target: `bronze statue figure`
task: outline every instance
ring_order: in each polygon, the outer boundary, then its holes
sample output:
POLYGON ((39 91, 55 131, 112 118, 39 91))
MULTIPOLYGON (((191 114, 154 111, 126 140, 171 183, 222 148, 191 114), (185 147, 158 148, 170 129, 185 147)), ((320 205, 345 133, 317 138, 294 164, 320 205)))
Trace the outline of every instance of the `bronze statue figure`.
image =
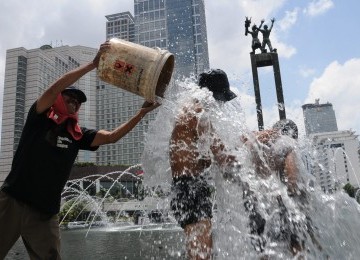
POLYGON ((251 22, 251 17, 249 20, 246 16, 245 27, 245 35, 250 34, 252 35, 252 54, 255 54, 255 50, 259 48, 261 48, 261 44, 259 39, 258 37, 258 33, 261 27, 264 22, 262 19, 260 26, 258 27, 254 24, 252 27, 252 31, 249 31, 249 29, 251 22))
POLYGON ((264 18, 258 27, 254 24, 252 27, 252 31, 248 30, 251 24, 251 18, 246 17, 245 24, 245 35, 251 34, 252 36, 252 50, 251 54, 255 54, 255 50, 259 48, 261 51, 261 53, 265 53, 267 52, 266 48, 266 44, 268 47, 270 52, 276 52, 276 49, 273 49, 271 43, 270 38, 270 34, 273 27, 274 21, 275 23, 275 18, 271 19, 271 25, 269 29, 267 25, 264 25, 264 27, 262 30, 261 28, 264 22, 264 18), (261 44, 258 35, 259 31, 262 33, 263 39, 262 43, 261 44))
MULTIPOLYGON (((263 37, 263 40, 261 48, 262 52, 263 53, 267 52, 266 51, 265 47, 268 46, 270 52, 276 52, 276 49, 273 49, 271 43, 270 39, 269 37, 275 21, 275 18, 274 18, 272 19, 271 20, 271 25, 269 29, 267 25, 264 25, 264 29, 260 29, 259 27, 259 31, 262 33, 263 37)), ((264 20, 261 21, 264 22, 264 20)))

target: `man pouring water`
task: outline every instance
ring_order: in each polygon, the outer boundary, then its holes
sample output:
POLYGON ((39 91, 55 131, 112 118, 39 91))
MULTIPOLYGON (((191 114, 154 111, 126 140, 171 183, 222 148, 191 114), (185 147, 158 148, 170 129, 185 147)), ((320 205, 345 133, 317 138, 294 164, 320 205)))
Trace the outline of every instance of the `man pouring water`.
POLYGON ((4 258, 17 240, 21 236, 31 259, 60 259, 60 238, 58 213, 60 208, 61 194, 79 150, 86 150, 95 151, 101 145, 115 143, 133 129, 147 113, 158 107, 158 104, 145 102, 143 106, 133 117, 112 131, 90 129, 80 126, 78 120, 78 113, 82 103, 86 102, 86 94, 72 85, 87 73, 98 67, 100 57, 109 47, 109 42, 104 42, 93 61, 79 67, 65 74, 53 83, 36 101, 30 108, 26 122, 24 126, 19 144, 14 156, 11 170, 0 190, 0 259, 4 258))

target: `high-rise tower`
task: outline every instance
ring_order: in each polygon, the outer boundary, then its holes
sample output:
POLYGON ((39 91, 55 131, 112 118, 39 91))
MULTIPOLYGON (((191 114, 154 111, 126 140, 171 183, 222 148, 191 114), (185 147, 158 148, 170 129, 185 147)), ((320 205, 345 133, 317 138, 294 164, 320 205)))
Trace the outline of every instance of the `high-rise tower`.
POLYGON ((133 15, 129 12, 121 12, 123 13, 119 13, 106 16, 107 20, 106 25, 106 39, 115 38, 123 39, 132 42, 136 41, 135 40, 135 26, 134 19, 133 15))
POLYGON ((302 106, 304 118, 306 134, 307 136, 314 133, 320 133, 327 132, 338 131, 337 123, 334 108, 333 110, 332 104, 328 102, 324 104, 320 104, 318 99, 316 99, 314 104, 305 104, 302 106))

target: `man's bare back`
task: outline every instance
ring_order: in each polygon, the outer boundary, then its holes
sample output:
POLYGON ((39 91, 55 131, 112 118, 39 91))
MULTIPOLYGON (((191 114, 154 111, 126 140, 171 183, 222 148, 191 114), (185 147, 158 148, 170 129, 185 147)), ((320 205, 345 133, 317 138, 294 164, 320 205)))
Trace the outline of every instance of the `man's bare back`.
POLYGON ((184 108, 182 112, 177 119, 172 134, 170 144, 170 158, 173 177, 178 177, 182 175, 191 176, 199 176, 204 170, 210 166, 211 160, 208 156, 204 156, 199 150, 199 135, 203 134, 207 130, 205 125, 202 124, 200 119, 203 109, 198 101, 184 108))

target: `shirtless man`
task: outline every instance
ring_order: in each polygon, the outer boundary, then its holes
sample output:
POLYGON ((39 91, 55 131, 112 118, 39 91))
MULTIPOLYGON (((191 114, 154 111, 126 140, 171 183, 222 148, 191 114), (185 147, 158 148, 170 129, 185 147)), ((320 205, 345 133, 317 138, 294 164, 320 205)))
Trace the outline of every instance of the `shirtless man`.
POLYGON ((296 124, 291 120, 285 119, 277 122, 272 129, 261 131, 255 133, 255 142, 258 146, 255 150, 254 144, 254 140, 249 141, 244 139, 245 143, 252 153, 252 159, 256 168, 257 173, 264 177, 268 176, 273 171, 278 172, 280 179, 287 185, 289 194, 296 193, 298 169, 296 163, 296 155, 294 149, 294 142, 298 137, 298 130, 296 124), (274 146, 280 142, 281 149, 274 149, 274 146), (260 158, 263 157, 265 161, 260 158))
MULTIPOLYGON (((300 180, 299 175, 298 159, 295 151, 296 141, 298 138, 298 128, 292 120, 284 119, 275 123, 272 129, 261 131, 254 134, 253 140, 243 139, 251 154, 256 173, 265 178, 274 172, 277 174, 280 179, 287 187, 288 196, 292 197, 298 202, 301 209, 305 210, 308 204, 307 192, 300 188, 298 184, 300 180)), ((300 233, 305 231, 310 237, 314 245, 320 250, 323 249, 315 236, 311 219, 307 216, 305 222, 299 223, 295 221, 286 207, 281 196, 279 194, 276 198, 280 211, 280 215, 282 223, 281 231, 271 234, 267 234, 267 236, 289 242, 289 249, 294 256, 305 250, 305 242, 300 239, 300 233)), ((250 219, 251 233, 256 234, 262 237, 265 227, 265 220, 257 213, 256 204, 256 200, 251 189, 244 189, 245 208, 250 211, 250 219), (253 215, 257 218, 251 218, 253 215)), ((261 252, 265 245, 266 241, 259 239, 255 242, 261 252)))
MULTIPOLYGON (((184 230, 186 237, 186 248, 189 259, 210 259, 212 251, 212 239, 211 228, 212 208, 213 204, 211 196, 212 192, 211 186, 207 183, 204 173, 212 163, 216 163, 221 167, 235 163, 235 157, 226 154, 226 150, 224 145, 216 134, 209 119, 206 115, 207 112, 199 100, 194 99, 193 103, 184 106, 181 112, 177 117, 170 141, 170 162, 173 179, 173 187, 175 195, 171 202, 171 207, 178 222, 184 230)), ((214 99, 218 102, 226 102, 236 97, 234 93, 229 90, 229 83, 226 74, 221 70, 211 70, 210 72, 200 74, 199 79, 199 84, 200 88, 206 88, 212 92, 214 99)))

